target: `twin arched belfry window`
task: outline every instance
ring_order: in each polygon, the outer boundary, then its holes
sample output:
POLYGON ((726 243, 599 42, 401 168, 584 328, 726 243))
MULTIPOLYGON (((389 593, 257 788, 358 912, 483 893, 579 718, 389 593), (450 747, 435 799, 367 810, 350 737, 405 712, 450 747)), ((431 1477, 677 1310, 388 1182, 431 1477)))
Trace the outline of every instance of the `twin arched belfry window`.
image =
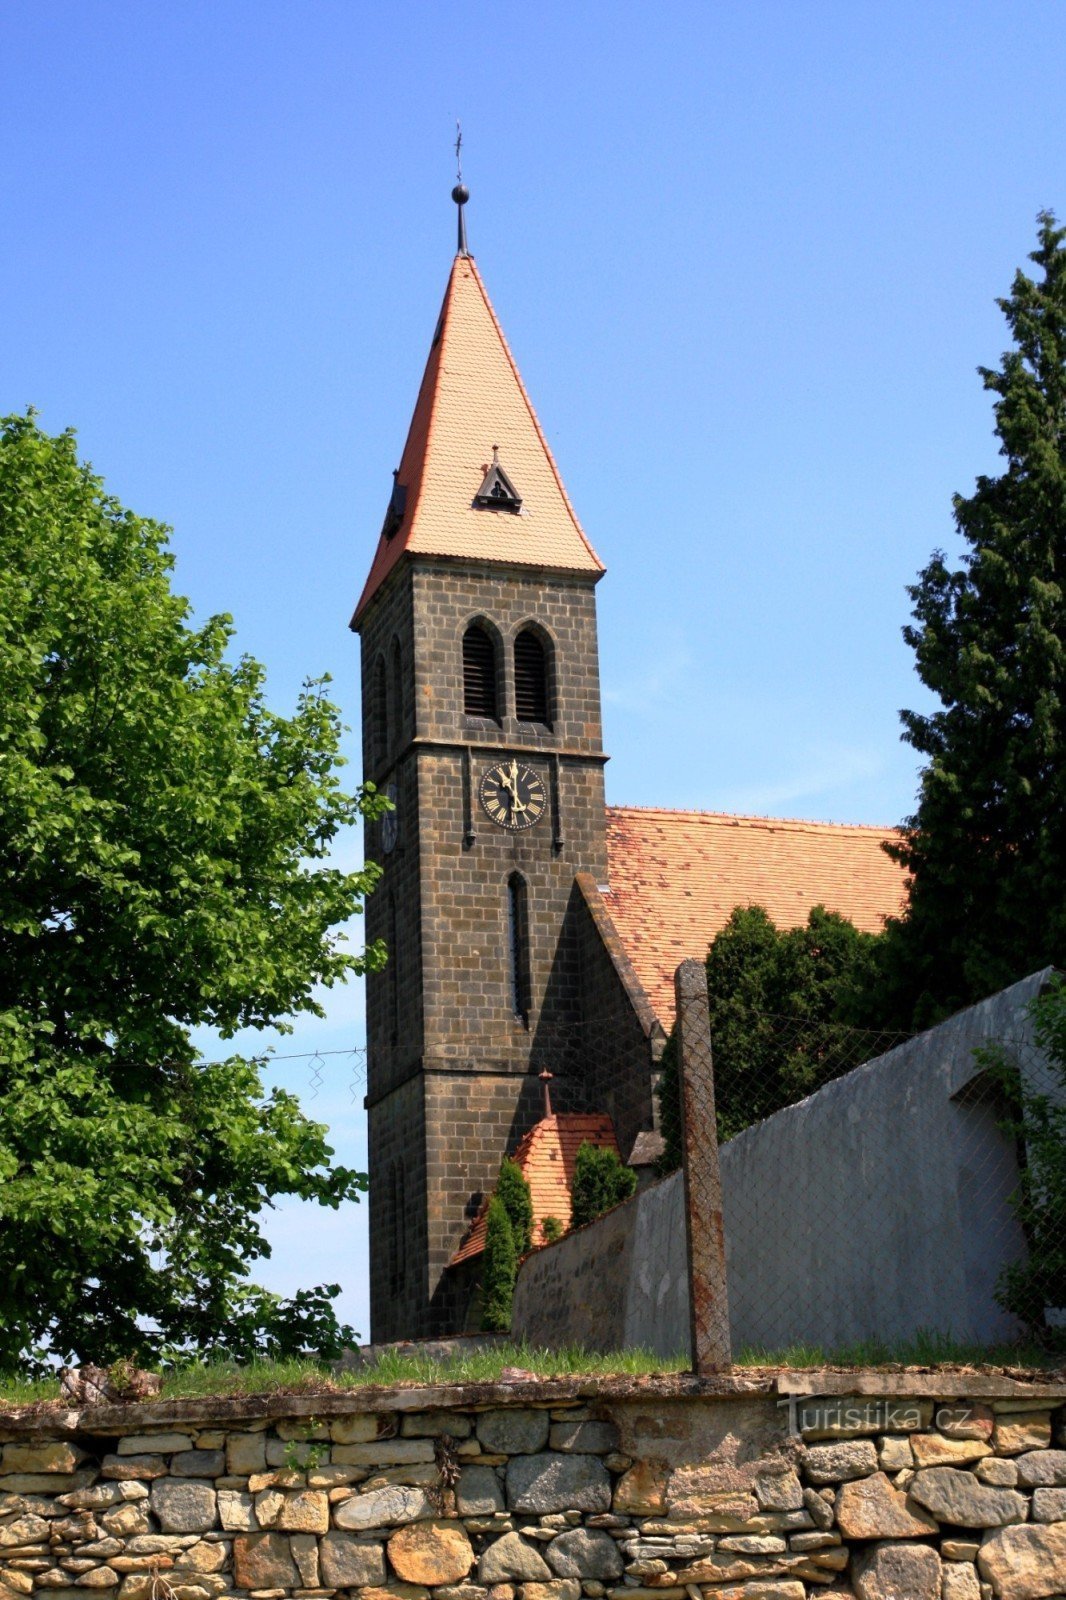
MULTIPOLYGON (((517 721, 552 726, 548 655, 543 641, 536 630, 526 627, 516 636, 513 649, 515 713, 517 721)), ((479 623, 471 623, 463 636, 463 670, 464 710, 467 715, 500 721, 500 677, 496 643, 487 628, 479 623)))

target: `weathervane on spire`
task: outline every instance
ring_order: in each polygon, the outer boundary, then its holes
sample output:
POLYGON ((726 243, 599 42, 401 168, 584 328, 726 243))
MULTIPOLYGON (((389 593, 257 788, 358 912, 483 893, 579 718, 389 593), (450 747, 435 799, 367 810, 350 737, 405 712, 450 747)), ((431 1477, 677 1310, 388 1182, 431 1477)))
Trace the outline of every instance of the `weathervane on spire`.
POLYGON ((464 257, 468 255, 464 211, 464 207, 469 198, 469 191, 462 181, 461 152, 462 140, 461 124, 456 120, 457 135, 455 145, 457 168, 457 180, 452 192, 452 198, 458 208, 458 254, 464 257))

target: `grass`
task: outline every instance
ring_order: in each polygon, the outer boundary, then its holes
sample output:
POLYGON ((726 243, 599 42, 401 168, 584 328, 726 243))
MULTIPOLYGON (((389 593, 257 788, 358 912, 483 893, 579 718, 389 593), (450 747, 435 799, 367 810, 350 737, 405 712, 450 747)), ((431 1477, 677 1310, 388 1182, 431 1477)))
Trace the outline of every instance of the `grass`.
MULTIPOLYGON (((580 1376, 642 1376, 689 1371, 687 1355, 664 1360, 644 1348, 605 1354, 590 1353, 575 1347, 551 1352, 513 1343, 455 1354, 445 1359, 403 1351, 385 1351, 372 1367, 340 1373, 311 1360, 262 1361, 243 1366, 224 1362, 192 1364, 171 1370, 163 1377, 162 1398, 345 1392, 373 1385, 389 1386, 407 1383, 468 1384, 496 1382, 505 1366, 534 1372, 540 1378, 580 1376)), ((810 1369, 823 1367, 870 1368, 889 1366, 942 1367, 1002 1366, 1040 1371, 1062 1366, 1062 1356, 1053 1357, 1036 1346, 981 1347, 958 1342, 940 1334, 922 1333, 910 1341, 892 1344, 873 1341, 836 1349, 801 1344, 775 1350, 753 1347, 740 1351, 736 1368, 810 1369)), ((59 1399, 58 1380, 0 1379, 0 1404, 11 1406, 59 1399)))

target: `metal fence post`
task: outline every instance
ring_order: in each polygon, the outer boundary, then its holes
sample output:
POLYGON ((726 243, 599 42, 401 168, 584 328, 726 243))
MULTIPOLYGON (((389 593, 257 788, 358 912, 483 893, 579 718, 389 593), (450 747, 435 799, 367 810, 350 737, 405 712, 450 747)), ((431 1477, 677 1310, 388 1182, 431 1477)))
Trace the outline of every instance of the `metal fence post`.
POLYGON ((706 968, 701 960, 686 960, 675 970, 683 1151, 683 1175, 687 1234, 692 1358, 695 1372, 700 1376, 722 1371, 731 1365, 731 1355, 721 1183, 719 1163, 706 968))

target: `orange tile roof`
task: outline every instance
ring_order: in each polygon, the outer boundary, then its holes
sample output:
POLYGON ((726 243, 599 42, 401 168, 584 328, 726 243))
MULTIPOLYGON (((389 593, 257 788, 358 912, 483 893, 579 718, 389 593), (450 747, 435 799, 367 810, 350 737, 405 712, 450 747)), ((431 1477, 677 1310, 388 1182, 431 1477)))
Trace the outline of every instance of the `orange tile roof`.
MULTIPOLYGON (((525 1135, 515 1151, 514 1158, 530 1185, 534 1222, 533 1237, 535 1245, 543 1242, 539 1227, 545 1217, 556 1217, 565 1231, 569 1226, 571 1215, 570 1191, 578 1149, 584 1141, 619 1151, 611 1118, 604 1114, 559 1114, 543 1118, 525 1135)), ((483 1201, 468 1237, 453 1256, 449 1265, 454 1266, 484 1251, 489 1196, 483 1201)))
POLYGON ((472 257, 455 257, 436 335, 428 360, 397 477, 408 494, 403 522, 391 539, 380 538, 369 575, 352 621, 356 625, 368 601, 405 552, 445 557, 476 558, 597 574, 605 570, 580 527, 472 257), (494 444, 498 446, 500 463, 522 500, 521 512, 475 508, 472 503, 492 462, 494 444))
POLYGON ((682 959, 704 957, 711 941, 737 905, 760 904, 780 929, 801 925, 816 904, 849 917, 862 931, 879 932, 886 917, 900 913, 906 896, 904 871, 882 850, 883 841, 896 837, 895 829, 643 808, 607 807, 609 893, 605 898, 618 934, 663 1026, 669 1031, 674 1017, 674 972, 682 959))

